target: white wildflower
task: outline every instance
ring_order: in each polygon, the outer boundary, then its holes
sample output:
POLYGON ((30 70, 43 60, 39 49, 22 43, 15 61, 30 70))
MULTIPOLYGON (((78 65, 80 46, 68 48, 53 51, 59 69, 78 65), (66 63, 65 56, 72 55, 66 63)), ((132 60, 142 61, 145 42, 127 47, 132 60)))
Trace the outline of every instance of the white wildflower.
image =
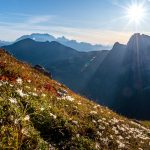
POLYGON ((12 114, 10 117, 10 120, 14 120, 14 116, 12 114))
POLYGON ((79 108, 77 106, 73 106, 74 110, 75 109, 79 108))
POLYGON ((101 138, 101 142, 102 140, 106 145, 108 141, 108 140, 107 136, 106 138, 101 138))
POLYGON ((15 119, 14 122, 14 124, 18 124, 19 120, 20 119, 15 119))
POLYGON ((24 128, 21 130, 21 133, 27 136, 28 136, 28 129, 24 128))
POLYGON ((59 97, 57 97, 57 100, 63 100, 59 97))
POLYGON ((114 124, 118 123, 120 121, 118 119, 114 118, 110 120, 112 121, 111 122, 114 124))
POLYGON ((92 108, 96 109, 97 107, 97 105, 96 105, 92 108))
POLYGON ((4 122, 3 121, 3 119, 0 119, 0 123, 4 122))
POLYGON ((104 113, 103 109, 102 111, 101 109, 101 113, 104 113))
POLYGON ((13 87, 13 85, 11 84, 8 85, 11 87, 13 87))
POLYGON ((97 112, 95 111, 91 111, 90 114, 97 114, 97 112))
POLYGON ((97 122, 99 123, 102 122, 103 124, 103 122, 100 118, 97 122))
POLYGON ((30 120, 30 116, 28 115, 27 114, 24 118, 25 121, 29 121, 30 120))
POLYGON ((17 102, 16 98, 9 98, 9 101, 12 103, 17 104, 17 102))
POLYGON ((99 129, 102 130, 106 129, 105 128, 104 126, 99 125, 99 129))
POLYGON ((57 117, 57 116, 51 113, 50 112, 50 116, 54 118, 55 120, 57 117))
POLYGON ((2 81, 3 86, 4 85, 8 84, 8 81, 2 81))
POLYGON ((22 89, 17 89, 16 92, 22 97, 24 97, 28 95, 24 93, 23 93, 22 89))
MULTIPOLYGON (((124 132, 125 132, 125 128, 121 127, 119 129, 123 131, 124 132)), ((117 127, 118 127, 118 126, 117 125, 117 127)))
POLYGON ((109 123, 108 122, 104 122, 105 125, 109 126, 109 123))
POLYGON ((106 118, 102 118, 103 121, 106 121, 106 118))
POLYGON ((119 133, 116 127, 113 127, 112 130, 116 133, 114 134, 118 134, 119 133))
POLYGON ((42 93, 41 97, 42 95, 42 97, 46 97, 46 94, 42 93))
POLYGON ((83 103, 79 102, 78 101, 78 105, 81 105, 83 103))
POLYGON ((66 96, 66 99, 69 101, 74 101, 74 98, 70 96, 66 96))
POLYGON ((62 97, 63 100, 74 101, 74 98, 68 95, 69 96, 66 96, 62 97))
POLYGON ((118 140, 117 139, 118 147, 119 148, 124 148, 125 146, 125 144, 121 142, 118 140))
POLYGON ((23 82, 21 78, 17 78, 16 81, 18 84, 22 85, 23 82))
POLYGON ((102 133, 98 131, 97 130, 97 135, 102 136, 102 133))
POLYGON ((68 92, 67 91, 63 89, 59 89, 57 92, 61 97, 66 96, 68 92))
POLYGON ((43 110, 46 108, 42 107, 40 109, 41 111, 45 111, 43 110))
POLYGON ((26 89, 30 89, 30 87, 29 86, 25 86, 26 89))
POLYGON ((31 83, 31 80, 27 80, 28 83, 31 83))
POLYGON ((79 138, 80 136, 80 134, 76 134, 76 137, 79 138))
POLYGON ((100 149, 100 147, 99 143, 96 142, 95 147, 95 149, 100 149))
POLYGON ((114 136, 110 135, 110 138, 113 139, 113 137, 114 136))
POLYGON ((92 122, 94 123, 98 123, 93 119, 92 122))
POLYGON ((121 140, 125 139, 121 136, 119 136, 117 137, 121 140))
POLYGON ((61 84, 57 82, 56 81, 57 85, 61 86, 61 84))
POLYGON ((78 121, 73 120, 72 123, 74 123, 76 126, 78 123, 78 121))
POLYGON ((32 95, 34 96, 38 96, 38 94, 33 92, 32 95))

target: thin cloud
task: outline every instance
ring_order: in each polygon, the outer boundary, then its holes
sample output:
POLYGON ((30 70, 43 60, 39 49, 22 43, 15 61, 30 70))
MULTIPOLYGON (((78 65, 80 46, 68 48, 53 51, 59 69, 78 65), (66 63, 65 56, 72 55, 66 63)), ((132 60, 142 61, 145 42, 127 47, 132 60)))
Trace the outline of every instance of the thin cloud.
MULTIPOLYGON (((24 34, 39 33, 48 33, 58 37, 59 36, 65 36, 70 39, 74 39, 78 41, 89 42, 95 44, 99 43, 100 44, 110 44, 110 45, 118 41, 122 43, 126 43, 131 34, 130 32, 116 31, 107 29, 103 29, 95 28, 96 29, 91 28, 79 27, 67 25, 68 24, 63 25, 62 23, 56 21, 60 18, 55 16, 51 15, 30 16, 22 14, 22 20, 17 22, 0 21, 0 39, 3 40, 14 40, 20 36, 24 35, 24 34)), ((21 16, 18 14, 14 14, 19 16, 21 16)))
POLYGON ((7 40, 9 39, 14 40, 20 36, 25 34, 29 34, 37 32, 42 33, 48 33, 53 35, 57 37, 60 36, 65 36, 70 39, 74 39, 78 41, 89 42, 95 44, 99 43, 100 44, 110 44, 110 45, 117 41, 119 41, 124 43, 128 42, 126 41, 130 36, 132 34, 124 32, 119 32, 108 30, 92 29, 80 28, 66 27, 59 25, 56 26, 52 25, 51 26, 47 25, 32 24, 20 23, 7 23, 7 26, 6 24, 0 25, 0 33, 4 33, 0 35, 0 39, 7 40), (8 33, 10 34, 5 34, 8 33))
POLYGON ((44 15, 42 16, 34 16, 30 17, 28 21, 26 21, 30 24, 36 24, 43 23, 51 21, 54 17, 53 15, 44 15))

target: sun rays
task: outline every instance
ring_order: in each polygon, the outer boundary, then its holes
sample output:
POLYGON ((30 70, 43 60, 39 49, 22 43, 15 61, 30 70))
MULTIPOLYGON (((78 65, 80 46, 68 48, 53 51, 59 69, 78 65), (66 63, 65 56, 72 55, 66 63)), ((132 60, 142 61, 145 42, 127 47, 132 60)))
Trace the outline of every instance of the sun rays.
POLYGON ((124 22, 124 25, 122 27, 122 31, 136 32, 140 32, 140 28, 144 25, 145 25, 147 19, 148 19, 147 15, 148 17, 148 9, 146 3, 147 5, 147 1, 143 0, 137 1, 139 0, 131 0, 131 2, 128 2, 120 4, 119 3, 115 4, 119 9, 120 7, 120 17, 117 17, 111 20, 110 22, 124 22))
POLYGON ((127 15, 127 16, 130 22, 132 22, 136 24, 140 24, 143 20, 144 19, 146 14, 145 15, 146 11, 145 7, 141 4, 134 3, 136 4, 133 4, 127 8, 127 13, 126 11, 127 15))

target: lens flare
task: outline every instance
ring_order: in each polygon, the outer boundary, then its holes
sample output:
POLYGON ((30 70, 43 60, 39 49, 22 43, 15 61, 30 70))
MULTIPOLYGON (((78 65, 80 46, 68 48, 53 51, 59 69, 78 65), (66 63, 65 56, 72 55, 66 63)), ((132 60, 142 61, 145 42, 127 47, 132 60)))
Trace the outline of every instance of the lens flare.
POLYGON ((127 8, 127 16, 131 22, 133 22, 137 24, 138 24, 144 19, 146 10, 145 9, 143 5, 141 4, 133 4, 127 8))

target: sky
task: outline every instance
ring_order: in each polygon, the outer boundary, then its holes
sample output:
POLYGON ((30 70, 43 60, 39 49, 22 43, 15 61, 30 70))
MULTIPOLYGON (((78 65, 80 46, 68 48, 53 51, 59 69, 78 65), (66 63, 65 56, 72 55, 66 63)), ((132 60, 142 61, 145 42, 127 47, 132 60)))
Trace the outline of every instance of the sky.
POLYGON ((89 42, 95 44, 101 44, 110 45, 116 42, 126 43, 130 37, 134 32, 138 32, 150 35, 150 28, 149 24, 150 20, 150 13, 147 11, 150 10, 150 0, 88 0, 0 0, 0 40, 12 41, 19 37, 23 35, 34 33, 48 33, 57 37, 60 36, 64 36, 70 39, 74 39, 80 41, 89 42), (136 2, 137 3, 141 3, 146 11, 146 14, 143 20, 138 25, 139 28, 135 27, 135 23, 131 22, 127 15, 127 8, 136 2))

